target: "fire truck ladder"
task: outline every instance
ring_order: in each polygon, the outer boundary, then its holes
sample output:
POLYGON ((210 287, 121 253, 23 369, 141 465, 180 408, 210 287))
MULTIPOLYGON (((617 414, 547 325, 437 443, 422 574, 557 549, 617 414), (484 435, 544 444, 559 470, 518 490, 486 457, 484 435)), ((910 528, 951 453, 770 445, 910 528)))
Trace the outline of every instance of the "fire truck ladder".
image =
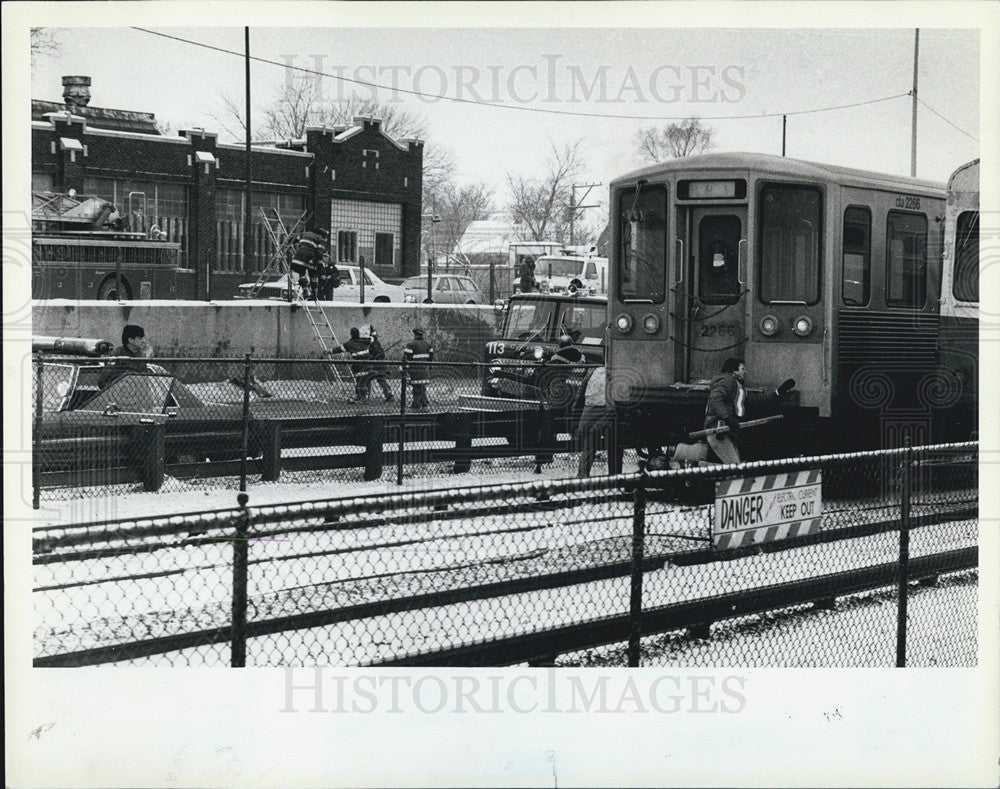
MULTIPOLYGON (((340 343, 336 336, 325 310, 318 302, 307 300, 300 293, 294 302, 302 307, 312 327, 315 337, 319 342, 322 349, 324 359, 331 360, 336 355, 344 351, 335 352, 331 349, 340 347, 340 343)), ((352 383, 341 370, 341 365, 331 364, 322 366, 331 384, 338 382, 343 384, 352 383), (333 371, 333 377, 330 373, 331 367, 333 371)))
MULTIPOLYGON (((303 309, 322 350, 322 355, 325 360, 330 360, 336 355, 331 349, 340 347, 340 343, 324 310, 317 302, 309 300, 294 281, 294 275, 289 264, 289 251, 300 230, 305 225, 306 213, 301 214, 291 229, 287 229, 277 209, 260 208, 260 212, 264 225, 277 250, 258 280, 254 292, 259 288, 268 277, 282 272, 286 278, 293 303, 303 309)), ((347 384, 351 382, 341 370, 341 365, 331 364, 324 364, 323 369, 329 383, 347 384)))
POLYGON ((299 231, 305 227, 306 213, 300 215, 290 229, 286 226, 276 208, 262 208, 260 213, 265 229, 273 244, 275 251, 271 256, 255 282, 250 294, 251 298, 256 297, 264 283, 274 277, 285 275, 291 293, 294 293, 295 284, 289 267, 288 258, 299 231))

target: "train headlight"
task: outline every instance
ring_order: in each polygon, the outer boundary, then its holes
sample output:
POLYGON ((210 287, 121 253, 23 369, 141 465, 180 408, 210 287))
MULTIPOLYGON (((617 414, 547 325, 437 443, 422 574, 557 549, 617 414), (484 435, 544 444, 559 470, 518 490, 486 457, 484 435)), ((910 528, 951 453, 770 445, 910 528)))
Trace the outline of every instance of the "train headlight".
POLYGON ((772 315, 766 315, 761 320, 759 324, 760 332, 764 335, 769 337, 774 335, 778 332, 779 324, 778 319, 772 315))
POLYGON ((623 313, 616 318, 616 327, 623 333, 627 333, 631 331, 633 327, 633 320, 630 315, 623 313))
POLYGON ((796 318, 793 324, 793 332, 800 337, 806 337, 812 332, 813 324, 811 320, 806 316, 801 316, 796 318))
POLYGON ((543 348, 536 346, 533 350, 532 354, 535 360, 541 360, 544 354, 543 348))
POLYGON ((660 322, 658 317, 654 314, 647 314, 643 319, 642 323, 644 331, 649 334, 654 334, 660 329, 660 322))

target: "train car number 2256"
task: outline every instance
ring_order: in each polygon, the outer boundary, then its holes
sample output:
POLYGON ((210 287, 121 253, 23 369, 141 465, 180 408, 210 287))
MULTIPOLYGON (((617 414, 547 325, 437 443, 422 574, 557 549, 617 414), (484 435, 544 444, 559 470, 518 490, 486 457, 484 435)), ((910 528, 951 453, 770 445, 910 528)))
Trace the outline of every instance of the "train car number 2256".
POLYGON ((920 197, 904 196, 897 196, 895 199, 895 205, 897 208, 910 209, 920 209, 920 197))

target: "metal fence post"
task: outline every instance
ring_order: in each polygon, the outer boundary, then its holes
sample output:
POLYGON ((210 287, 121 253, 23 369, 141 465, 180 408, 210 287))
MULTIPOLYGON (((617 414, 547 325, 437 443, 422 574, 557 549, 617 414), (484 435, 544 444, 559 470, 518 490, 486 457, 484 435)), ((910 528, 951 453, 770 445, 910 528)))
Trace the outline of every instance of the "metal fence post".
POLYGON ((904 667, 906 662, 907 606, 909 548, 909 540, 913 451, 909 438, 907 436, 901 464, 900 497, 900 526, 898 570, 897 632, 896 649, 896 667, 904 667))
POLYGON ((407 378, 406 357, 404 356, 400 366, 400 421, 397 433, 398 442, 397 451, 397 484, 402 486, 403 480, 403 463, 404 441, 406 406, 406 388, 407 378))
POLYGON ((36 370, 36 382, 32 464, 33 509, 40 509, 41 465, 41 445, 43 398, 43 360, 41 354, 36 354, 35 358, 36 370))
POLYGON ((231 667, 246 667, 247 597, 248 544, 249 526, 248 493, 240 492, 236 499, 242 510, 237 518, 234 540, 233 559, 232 631, 231 636, 231 667))
POLYGON ((248 352, 245 357, 243 384, 244 391, 243 396, 241 456, 240 473, 240 484, 239 491, 246 492, 247 466, 247 456, 249 449, 249 398, 251 374, 251 357, 248 352))
POLYGON ((631 561, 630 616, 630 627, 628 647, 628 667, 638 667, 640 663, 640 653, 643 565, 644 551, 645 509, 645 471, 643 468, 633 494, 634 510, 631 561))

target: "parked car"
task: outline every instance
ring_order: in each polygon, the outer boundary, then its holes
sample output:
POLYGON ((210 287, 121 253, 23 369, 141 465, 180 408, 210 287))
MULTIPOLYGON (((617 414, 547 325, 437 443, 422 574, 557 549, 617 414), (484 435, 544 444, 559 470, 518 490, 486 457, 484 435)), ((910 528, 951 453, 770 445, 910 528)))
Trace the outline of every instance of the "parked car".
MULTIPOLYGON (((469 277, 450 274, 436 274, 431 276, 431 302, 437 303, 480 304, 487 302, 484 295, 474 281, 469 277)), ((424 303, 428 302, 428 281, 427 274, 408 278, 403 282, 407 301, 424 303)))
MULTIPOLYGON (((365 288, 364 303, 400 303, 407 299, 404 287, 384 282, 367 267, 364 271, 365 288)), ((341 277, 341 283, 334 291, 333 300, 339 302, 361 303, 361 268, 356 266, 336 265, 341 277)), ((265 283, 259 286, 255 283, 246 283, 238 286, 239 298, 275 298, 283 300, 289 300, 288 276, 284 275, 271 282, 265 283)))

